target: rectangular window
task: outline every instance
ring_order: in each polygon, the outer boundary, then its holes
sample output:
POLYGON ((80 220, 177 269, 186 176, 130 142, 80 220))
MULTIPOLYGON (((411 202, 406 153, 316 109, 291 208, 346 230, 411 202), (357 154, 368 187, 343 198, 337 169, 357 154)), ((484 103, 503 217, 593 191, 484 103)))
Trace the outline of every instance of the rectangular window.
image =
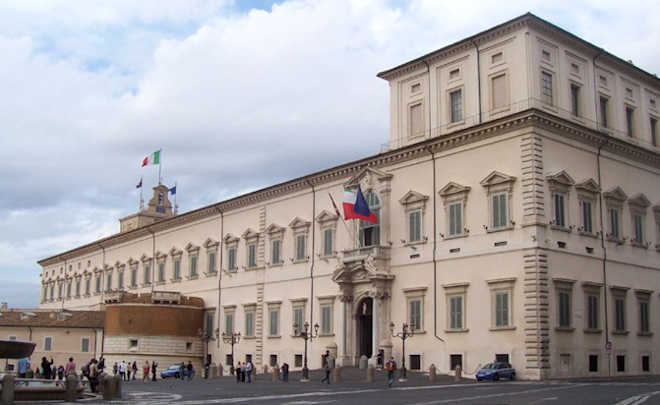
POLYGON ((463 296, 454 296, 450 298, 450 329, 463 329, 463 296))
POLYGON ((293 309, 293 329, 294 329, 293 333, 300 332, 304 330, 305 316, 305 306, 295 306, 293 309))
POLYGON ((571 293, 568 291, 559 291, 558 296, 558 300, 559 308, 558 306, 559 325, 560 327, 569 328, 571 325, 571 293))
POLYGON ((582 205, 583 227, 583 232, 591 234, 593 233, 592 214, 592 205, 591 201, 582 200, 582 205))
POLYGON ((95 291, 96 293, 100 293, 101 289, 101 278, 98 274, 96 277, 95 284, 95 291))
POLYGON ((254 335, 254 328, 255 312, 252 310, 250 310, 245 312, 245 336, 249 337, 253 337, 254 335))
POLYGON ((610 222, 610 235, 611 237, 616 239, 620 239, 619 224, 619 212, 617 208, 610 208, 609 210, 610 222))
POLYGON ((175 258, 173 264, 174 268, 173 271, 174 275, 173 276, 174 280, 180 280, 181 278, 181 261, 179 258, 175 258))
POLYGON ((571 111, 574 116, 579 116, 580 111, 579 110, 579 102, 580 86, 579 86, 575 84, 571 84, 570 86, 571 96, 571 111))
POLYGON ((421 356, 419 355, 410 355, 409 362, 410 366, 410 370, 417 370, 417 371, 421 370, 421 356))
POLYGON ((410 137, 415 137, 424 135, 424 121, 422 104, 419 103, 414 105, 410 106, 410 117, 409 115, 410 123, 410 137))
POLYGON ((248 261, 247 266, 248 268, 252 268, 257 267, 256 247, 257 247, 255 243, 250 243, 252 244, 248 244, 247 249, 248 247, 248 261))
POLYGON ((301 354, 295 354, 294 359, 294 367, 302 367, 303 361, 303 355, 301 354))
POLYGON ((648 301, 639 301, 640 327, 640 332, 645 333, 650 332, 649 313, 649 305, 648 301))
POLYGON ((598 355, 589 355, 588 361, 589 363, 589 372, 598 372, 598 355))
POLYGON ((642 363, 642 371, 645 372, 650 372, 650 356, 646 355, 645 355, 641 357, 642 363))
POLYGON ((418 242, 422 240, 421 233, 421 210, 416 210, 408 213, 409 221, 409 242, 418 242))
POLYGON ((306 258, 306 237, 305 233, 300 235, 296 236, 296 260, 305 260, 306 258))
POLYGON ((272 367, 276 367, 278 364, 278 356, 274 354, 271 354, 270 357, 269 365, 272 367))
POLYGON ((124 286, 124 275, 123 271, 120 271, 118 274, 118 288, 119 290, 123 290, 124 286))
POLYGON ((450 119, 452 123, 458 122, 462 120, 463 118, 462 92, 463 90, 457 90, 450 93, 450 98, 451 110, 450 119))
POLYGON ((166 263, 162 262, 158 264, 158 281, 160 282, 164 282, 165 280, 165 264, 166 263))
POLYGON ((235 271, 237 268, 237 263, 236 259, 237 249, 234 247, 230 248, 228 248, 228 270, 231 271, 235 271))
POLYGON ((419 299, 409 300, 409 318, 410 328, 415 331, 419 331, 422 330, 422 312, 421 314, 422 306, 422 301, 419 299))
POLYGON ((495 327, 509 327, 509 292, 497 292, 495 295, 495 327))
POLYGON ((588 329, 596 330, 599 329, 599 297, 595 295, 588 295, 587 300, 587 323, 588 329))
POLYGON ((625 316, 625 299, 622 297, 616 297, 615 300, 615 330, 619 331, 623 331, 626 329, 625 316))
POLYGON ((131 271, 131 278, 130 282, 131 287, 136 287, 137 285, 137 267, 132 267, 130 271, 131 271))
POLYGON ((278 336, 279 334, 279 320, 280 312, 278 308, 272 308, 269 312, 269 335, 272 336, 278 336))
POLYGON ((208 255, 208 274, 212 274, 216 273, 216 252, 209 252, 208 255))
POLYGON ((541 75, 541 100, 545 103, 552 105, 553 103, 553 99, 552 74, 549 73, 542 70, 541 75))
POLYGON ((508 104, 507 88, 506 81, 506 74, 502 74, 492 78, 491 82, 492 92, 492 108, 495 110, 502 108, 505 108, 508 104))
POLYGON ((509 363, 509 354, 496 354, 495 357, 495 361, 498 362, 505 363, 509 363))
POLYGON ((497 193, 492 196, 492 225, 494 229, 507 227, 508 222, 507 199, 507 193, 497 193))
POLYGON ((332 308, 333 308, 331 304, 325 304, 321 306, 321 334, 328 335, 332 333, 332 308))
POLYGON ((455 370, 457 366, 459 366, 463 369, 462 360, 462 355, 460 354, 451 354, 450 357, 450 368, 451 370, 455 370))
POLYGON ((149 264, 145 264, 147 265, 144 265, 144 284, 146 285, 150 284, 151 276, 151 267, 149 264))
POLYGON ((112 289, 112 274, 111 272, 107 274, 106 285, 106 291, 111 291, 112 289))
POLYGON ((206 317, 205 334, 207 338, 209 338, 213 337, 214 327, 214 316, 213 312, 208 312, 206 313, 206 317))
POLYGON ((80 295, 81 285, 81 281, 82 280, 78 279, 76 281, 75 293, 76 297, 79 297, 80 295))
POLYGON ((85 295, 89 295, 90 293, 90 285, 91 283, 90 278, 87 278, 85 281, 85 295))
POLYGON ((197 264, 198 258, 195 254, 195 256, 190 256, 189 261, 190 268, 189 269, 189 274, 192 278, 193 277, 197 275, 197 264))
POLYGON ((44 342, 44 351, 51 351, 52 349, 52 337, 45 337, 44 342))
POLYGON ((225 313, 225 334, 228 335, 232 335, 234 332, 234 313, 232 312, 229 312, 225 313))
POLYGON ((89 352, 89 345, 90 341, 89 338, 82 338, 81 351, 81 352, 85 353, 89 352))
POLYGON ((608 127, 608 99, 605 97, 601 96, 600 99, 599 103, 600 107, 600 121, 601 125, 604 129, 608 127))
POLYGON ((58 297, 59 299, 63 298, 64 288, 64 287, 63 283, 59 283, 58 286, 58 297))
POLYGON ((554 193, 553 198, 554 196, 554 221, 556 226, 561 227, 566 227, 565 214, 565 195, 558 193, 554 193))
POLYGON ((643 216, 639 214, 633 214, 634 235, 634 239, 633 242, 640 244, 644 244, 643 225, 643 216))
POLYGON ((456 202, 449 205, 449 236, 461 235, 463 232, 463 225, 462 210, 463 206, 462 202, 456 202))
POLYGON ((633 137, 634 135, 633 131, 634 125, 634 108, 630 107, 626 107, 625 111, 626 115, 626 122, 627 136, 629 137, 633 137))
POLYGON ((70 280, 67 284, 67 298, 69 298, 71 297, 72 283, 70 280))
POLYGON ((625 355, 617 355, 616 358, 616 362, 617 372, 625 372, 625 355))
POLYGON ((653 118, 650 118, 650 126, 651 144, 654 146, 658 146, 657 139, 657 119, 653 118))
POLYGON ((272 264, 280 264, 281 262, 281 240, 277 239, 271 241, 271 260, 272 264))
POLYGON ((329 256, 333 255, 334 248, 333 243, 333 236, 334 232, 332 228, 326 228, 323 233, 324 237, 323 238, 324 245, 323 243, 323 255, 325 256, 329 256))

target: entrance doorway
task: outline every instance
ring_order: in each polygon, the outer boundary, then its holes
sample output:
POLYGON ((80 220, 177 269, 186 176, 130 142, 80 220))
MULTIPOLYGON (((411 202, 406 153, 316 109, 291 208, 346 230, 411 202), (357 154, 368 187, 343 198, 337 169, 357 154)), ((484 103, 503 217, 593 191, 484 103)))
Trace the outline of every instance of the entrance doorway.
POLYGON ((359 358, 363 355, 367 356, 367 358, 371 358, 373 353, 373 298, 368 297, 361 300, 358 306, 357 320, 358 326, 357 330, 358 334, 359 349, 358 356, 359 358))

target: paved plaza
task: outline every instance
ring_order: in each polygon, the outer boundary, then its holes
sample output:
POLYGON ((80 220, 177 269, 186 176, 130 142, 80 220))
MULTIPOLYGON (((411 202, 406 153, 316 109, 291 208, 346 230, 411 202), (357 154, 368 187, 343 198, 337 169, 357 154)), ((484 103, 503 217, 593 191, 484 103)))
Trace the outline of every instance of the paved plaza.
MULTIPOLYGON (((459 404, 521 405, 536 404, 578 404, 582 405, 599 404, 625 405, 660 404, 660 377, 608 380, 604 379, 586 380, 560 380, 543 382, 505 381, 490 383, 464 379, 456 383, 452 377, 439 376, 435 384, 429 384, 427 376, 417 373, 409 373, 406 383, 396 382, 392 388, 387 387, 386 372, 377 372, 374 383, 366 383, 365 372, 357 369, 344 369, 341 383, 328 385, 320 383, 321 372, 311 371, 309 382, 300 382, 300 373, 291 373, 289 382, 272 382, 270 375, 259 374, 252 384, 238 383, 231 376, 210 380, 198 378, 191 381, 171 380, 144 383, 140 381, 132 381, 123 385, 123 399, 112 403, 153 405, 167 404, 203 405, 208 404, 264 404, 292 405, 335 404, 339 405, 390 404, 414 405, 459 404)), ((96 403, 102 401, 90 400, 85 403, 96 403)))

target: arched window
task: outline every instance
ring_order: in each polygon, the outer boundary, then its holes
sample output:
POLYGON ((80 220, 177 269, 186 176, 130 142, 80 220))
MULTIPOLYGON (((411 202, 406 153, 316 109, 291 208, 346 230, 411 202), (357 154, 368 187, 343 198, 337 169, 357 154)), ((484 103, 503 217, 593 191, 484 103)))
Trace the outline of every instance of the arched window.
POLYGON ((366 193, 365 198, 371 212, 375 214, 377 218, 377 222, 375 224, 365 221, 360 220, 359 225, 359 234, 360 246, 364 247, 367 246, 375 246, 380 244, 380 202, 376 194, 373 190, 370 190, 366 193))

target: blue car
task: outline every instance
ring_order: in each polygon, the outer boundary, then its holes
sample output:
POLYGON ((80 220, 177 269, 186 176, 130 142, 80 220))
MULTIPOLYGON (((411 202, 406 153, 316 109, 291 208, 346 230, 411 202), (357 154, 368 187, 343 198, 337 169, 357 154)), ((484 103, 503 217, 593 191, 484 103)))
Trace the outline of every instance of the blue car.
POLYGON ((166 369, 161 372, 161 378, 165 379, 172 377, 177 379, 188 376, 188 372, 186 368, 183 364, 176 364, 178 365, 173 365, 166 369))
POLYGON ((495 362, 493 363, 487 363, 484 367, 477 371, 476 376, 476 381, 486 380, 490 380, 497 381, 501 378, 506 378, 510 380, 515 380, 515 370, 509 363, 501 362, 495 362))

